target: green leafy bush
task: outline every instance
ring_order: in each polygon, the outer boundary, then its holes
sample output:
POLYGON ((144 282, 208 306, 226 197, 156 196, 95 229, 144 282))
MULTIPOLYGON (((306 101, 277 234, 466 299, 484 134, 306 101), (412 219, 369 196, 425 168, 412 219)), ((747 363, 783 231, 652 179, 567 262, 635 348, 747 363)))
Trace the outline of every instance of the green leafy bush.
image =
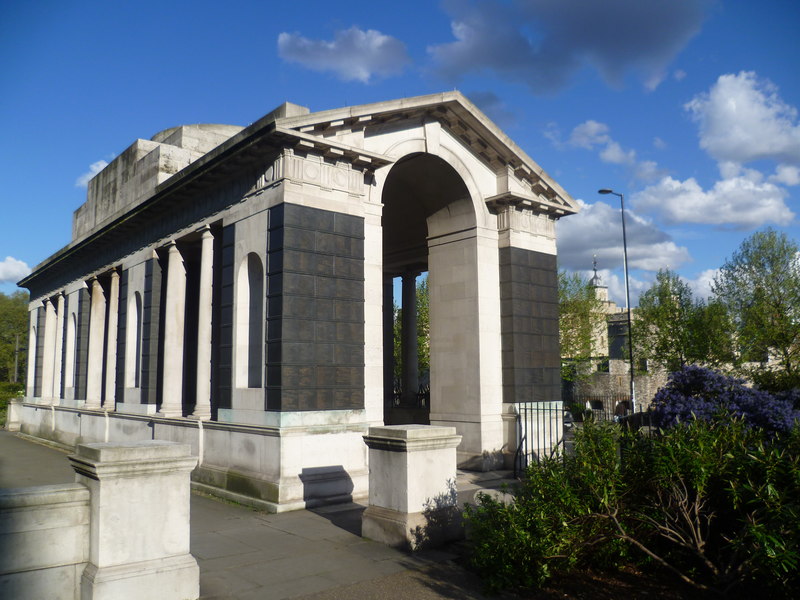
POLYGON ((487 495, 480 495, 478 504, 464 507, 471 542, 470 563, 483 578, 490 590, 538 587, 556 571, 563 571, 582 565, 607 562, 610 555, 613 563, 622 548, 607 544, 600 548, 591 548, 596 541, 608 538, 608 524, 590 517, 616 499, 620 475, 618 457, 618 429, 610 423, 588 423, 576 432, 575 454, 563 459, 549 458, 529 468, 524 479, 514 491, 514 503, 503 504, 487 495))
POLYGON ((613 424, 588 422, 576 432, 575 455, 531 466, 517 490, 515 503, 504 506, 487 497, 466 511, 472 543, 471 563, 493 589, 539 586, 553 573, 583 567, 619 567, 636 560, 643 566, 657 565, 699 589, 728 594, 754 589, 769 591, 773 597, 791 597, 800 582, 800 429, 777 435, 723 414, 714 421, 695 420, 651 437, 621 432, 613 424))

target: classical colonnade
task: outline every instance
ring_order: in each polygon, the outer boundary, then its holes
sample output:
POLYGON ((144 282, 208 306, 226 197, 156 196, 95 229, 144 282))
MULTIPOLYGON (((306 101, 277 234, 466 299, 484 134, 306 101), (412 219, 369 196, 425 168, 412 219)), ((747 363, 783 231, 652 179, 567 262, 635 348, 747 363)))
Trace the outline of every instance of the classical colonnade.
MULTIPOLYGON (((184 375, 184 336, 196 334, 196 355, 196 384, 194 409, 188 417, 207 421, 211 416, 212 302, 214 258, 214 236, 209 225, 200 228, 200 254, 197 328, 186 327, 187 274, 185 261, 176 239, 171 239, 163 248, 166 255, 166 286, 163 325, 161 400, 156 414, 165 417, 183 417, 184 375)), ((130 294, 131 304, 126 312, 126 340, 123 373, 118 373, 118 341, 120 337, 120 266, 115 266, 105 273, 94 276, 80 286, 88 290, 89 305, 88 340, 85 350, 86 375, 85 398, 72 398, 84 401, 83 409, 113 411, 124 399, 118 397, 117 376, 125 376, 125 387, 139 387, 141 363, 142 310, 139 294, 130 294)), ((70 317, 66 315, 67 292, 63 290, 43 299, 41 308, 34 306, 30 314, 31 324, 27 396, 40 398, 47 403, 57 404, 66 397, 66 389, 75 388, 77 366, 81 359, 78 355, 77 311, 70 311, 70 317), (44 313, 43 322, 39 317, 39 309, 44 313)))

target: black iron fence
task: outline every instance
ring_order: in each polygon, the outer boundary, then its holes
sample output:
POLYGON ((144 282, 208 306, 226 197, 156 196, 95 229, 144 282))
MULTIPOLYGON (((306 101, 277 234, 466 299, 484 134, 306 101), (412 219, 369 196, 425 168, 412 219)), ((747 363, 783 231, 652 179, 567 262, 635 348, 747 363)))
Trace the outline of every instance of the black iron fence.
POLYGON ((546 458, 560 457, 571 451, 575 430, 581 428, 586 420, 615 422, 639 430, 650 431, 650 414, 637 404, 637 413, 630 411, 630 397, 625 395, 609 395, 584 397, 570 403, 560 402, 530 402, 514 404, 516 416, 517 445, 514 460, 514 475, 518 476, 533 462, 539 462, 546 458))
POLYGON ((517 445, 514 460, 514 475, 519 476, 531 462, 538 462, 547 457, 553 457, 564 451, 565 445, 565 435, 574 425, 570 415, 564 409, 563 401, 553 402, 526 402, 513 404, 517 413, 516 417, 517 445))

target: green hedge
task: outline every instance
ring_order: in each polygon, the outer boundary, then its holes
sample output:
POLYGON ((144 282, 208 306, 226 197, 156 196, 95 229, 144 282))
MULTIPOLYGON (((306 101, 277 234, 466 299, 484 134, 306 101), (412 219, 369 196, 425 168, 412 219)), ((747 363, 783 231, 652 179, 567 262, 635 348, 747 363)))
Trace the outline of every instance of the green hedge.
POLYGON ((588 422, 576 431, 574 455, 531 466, 516 492, 515 502, 506 506, 483 495, 476 506, 467 507, 465 513, 470 533, 470 562, 492 589, 537 587, 555 573, 584 568, 617 568, 637 562, 642 569, 660 569, 701 590, 722 595, 770 592, 771 597, 793 597, 800 583, 800 426, 788 434, 774 435, 729 417, 712 423, 695 421, 650 437, 620 431, 617 425, 588 422))

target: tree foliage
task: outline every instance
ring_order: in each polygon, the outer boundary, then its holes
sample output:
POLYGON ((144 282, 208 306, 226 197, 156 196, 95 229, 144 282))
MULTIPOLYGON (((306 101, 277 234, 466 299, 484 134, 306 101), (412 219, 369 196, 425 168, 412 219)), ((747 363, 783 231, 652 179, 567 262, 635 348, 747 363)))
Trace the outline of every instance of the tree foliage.
POLYGON ((656 280, 650 288, 641 295, 634 325, 635 350, 638 357, 647 359, 671 371, 677 370, 688 364, 698 363, 715 366, 734 363, 737 357, 733 351, 732 325, 725 305, 717 301, 706 302, 694 298, 691 288, 674 271, 663 269, 657 273, 656 280))
POLYGON ((601 334, 606 325, 605 314, 602 303, 596 296, 594 290, 587 280, 577 273, 569 274, 561 270, 558 275, 559 317, 559 327, 562 364, 562 378, 568 381, 574 380, 584 371, 583 366, 595 353, 595 341, 601 334))
POLYGON ((0 381, 8 382, 13 381, 15 374, 15 355, 18 362, 17 367, 19 381, 24 381, 26 371, 27 357, 28 299, 28 293, 20 291, 16 291, 9 295, 0 292, 0 381))
MULTIPOLYGON (((418 280, 416 287, 417 337, 418 367, 420 376, 430 372, 430 329, 429 292, 427 276, 418 280)), ((400 380, 402 373, 402 309, 395 304, 393 308, 393 336, 394 376, 396 380, 400 380)))
POLYGON ((800 578, 800 427, 778 435, 722 412, 711 421, 696 419, 651 436, 622 431, 615 424, 586 422, 575 434, 574 452, 530 466, 511 503, 503 503, 481 494, 477 506, 468 506, 464 513, 470 529, 470 562, 493 589, 539 586, 555 573, 590 567, 616 569, 636 561, 642 571, 657 567, 709 595, 746 597, 756 591, 771 598, 794 598, 800 578))
POLYGON ((685 365, 692 351, 692 323, 696 321, 694 317, 696 306, 691 289, 676 273, 667 269, 658 270, 655 283, 641 295, 636 313, 637 319, 634 335, 636 353, 638 357, 653 361, 670 370, 674 370, 685 365))
POLYGON ((728 309, 736 329, 738 343, 744 360, 764 362, 768 356, 773 355, 789 384, 800 385, 800 246, 784 234, 771 229, 754 234, 743 242, 739 248, 722 266, 712 286, 713 292, 728 309))

